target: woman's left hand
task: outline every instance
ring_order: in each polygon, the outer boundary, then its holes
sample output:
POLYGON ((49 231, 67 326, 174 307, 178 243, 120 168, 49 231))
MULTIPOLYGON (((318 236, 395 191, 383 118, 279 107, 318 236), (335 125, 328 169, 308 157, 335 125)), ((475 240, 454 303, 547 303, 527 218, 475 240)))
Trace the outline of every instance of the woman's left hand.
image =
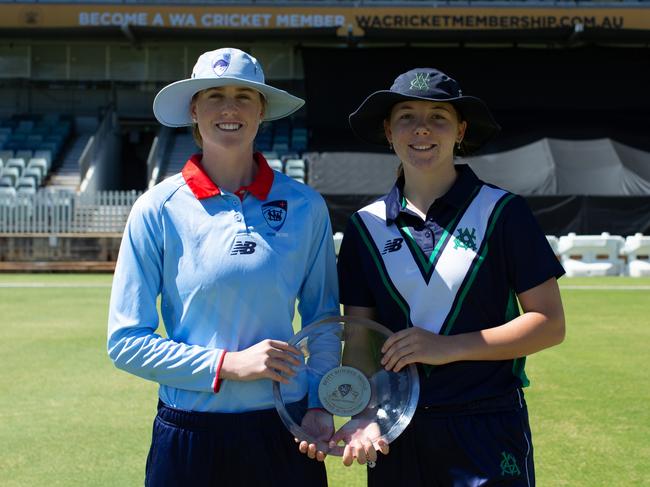
POLYGON ((415 363, 423 363, 433 365, 445 364, 453 360, 450 349, 448 337, 439 335, 419 327, 414 326, 397 332, 387 339, 382 348, 383 355, 381 362, 385 369, 398 372, 407 365, 415 363))
MULTIPOLYGON (((327 444, 334 432, 334 427, 333 416, 329 413, 321 409, 309 409, 303 418, 301 426, 307 433, 318 440, 327 444)), ((296 442, 299 442, 299 451, 312 459, 315 459, 321 462, 326 458, 326 453, 317 449, 316 444, 312 443, 310 444, 306 441, 301 441, 296 438, 296 442)))

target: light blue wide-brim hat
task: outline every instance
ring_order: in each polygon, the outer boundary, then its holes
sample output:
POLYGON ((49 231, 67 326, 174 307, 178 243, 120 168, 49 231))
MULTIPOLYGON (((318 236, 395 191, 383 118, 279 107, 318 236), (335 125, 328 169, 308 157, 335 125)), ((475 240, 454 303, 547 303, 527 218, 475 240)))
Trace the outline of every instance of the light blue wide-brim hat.
POLYGON ((294 96, 283 90, 265 84, 265 77, 261 66, 254 57, 238 49, 232 48, 222 48, 217 50, 206 52, 199 57, 193 69, 191 78, 178 81, 165 86, 155 97, 153 105, 154 115, 161 124, 171 127, 179 127, 192 125, 192 120, 190 112, 190 103, 193 96, 199 91, 210 88, 230 85, 248 87, 260 92, 266 98, 266 108, 263 120, 268 121, 276 120, 287 116, 298 110, 305 103, 303 99, 294 96))

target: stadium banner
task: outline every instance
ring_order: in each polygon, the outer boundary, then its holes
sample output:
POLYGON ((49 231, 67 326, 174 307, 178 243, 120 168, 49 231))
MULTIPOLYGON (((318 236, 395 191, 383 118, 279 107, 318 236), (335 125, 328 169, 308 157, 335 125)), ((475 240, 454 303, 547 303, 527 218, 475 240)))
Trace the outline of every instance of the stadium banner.
POLYGON ((225 6, 145 5, 65 4, 50 5, 20 3, 0 5, 0 28, 12 29, 48 29, 114 27, 141 27, 150 29, 287 30, 320 30, 331 32, 334 28, 339 36, 361 36, 372 30, 393 31, 496 31, 565 29, 580 25, 585 29, 628 30, 650 30, 650 8, 615 7, 603 8, 581 7, 516 8, 499 6, 491 7, 412 7, 408 6, 380 8, 360 7, 225 6))

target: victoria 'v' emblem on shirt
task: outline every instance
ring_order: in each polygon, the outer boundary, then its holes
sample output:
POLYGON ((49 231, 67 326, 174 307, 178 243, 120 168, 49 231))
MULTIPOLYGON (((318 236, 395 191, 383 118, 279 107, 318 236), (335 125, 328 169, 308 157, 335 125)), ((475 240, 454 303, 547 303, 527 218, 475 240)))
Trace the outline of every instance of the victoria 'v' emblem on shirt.
POLYGON ((385 286, 407 316, 409 324, 419 326, 435 333, 447 334, 463 299, 487 251, 487 240, 503 206, 513 196, 502 190, 483 185, 468 201, 467 206, 461 209, 442 234, 430 256, 426 256, 410 233, 408 227, 402 224, 399 218, 392 225, 386 225, 386 207, 383 199, 360 210, 353 220, 374 260, 385 286))

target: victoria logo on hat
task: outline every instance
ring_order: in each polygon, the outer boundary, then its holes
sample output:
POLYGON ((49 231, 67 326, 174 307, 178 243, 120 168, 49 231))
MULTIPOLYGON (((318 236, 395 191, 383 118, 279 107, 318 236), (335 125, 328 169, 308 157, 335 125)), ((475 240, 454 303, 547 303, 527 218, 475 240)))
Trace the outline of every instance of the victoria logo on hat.
POLYGON ((266 104, 263 121, 270 121, 280 119, 293 113, 303 106, 304 100, 294 96, 285 91, 266 84, 263 70, 256 58, 245 52, 235 48, 223 48, 203 53, 198 59, 194 67, 190 78, 174 82, 162 88, 154 99, 153 108, 154 114, 161 124, 172 127, 192 126, 192 119, 190 113, 190 106, 192 98, 197 92, 210 88, 226 86, 235 86, 251 88, 262 94, 266 100, 266 104))
POLYGON ((364 100, 357 110, 349 116, 349 123, 354 133, 364 141, 384 146, 388 145, 384 129, 384 122, 388 117, 394 105, 408 100, 442 102, 450 103, 459 113, 463 121, 467 123, 467 129, 464 135, 462 144, 464 156, 479 149, 499 132, 500 128, 485 103, 477 97, 464 95, 457 81, 437 69, 429 68, 416 68, 399 75, 389 89, 374 92, 364 100))

